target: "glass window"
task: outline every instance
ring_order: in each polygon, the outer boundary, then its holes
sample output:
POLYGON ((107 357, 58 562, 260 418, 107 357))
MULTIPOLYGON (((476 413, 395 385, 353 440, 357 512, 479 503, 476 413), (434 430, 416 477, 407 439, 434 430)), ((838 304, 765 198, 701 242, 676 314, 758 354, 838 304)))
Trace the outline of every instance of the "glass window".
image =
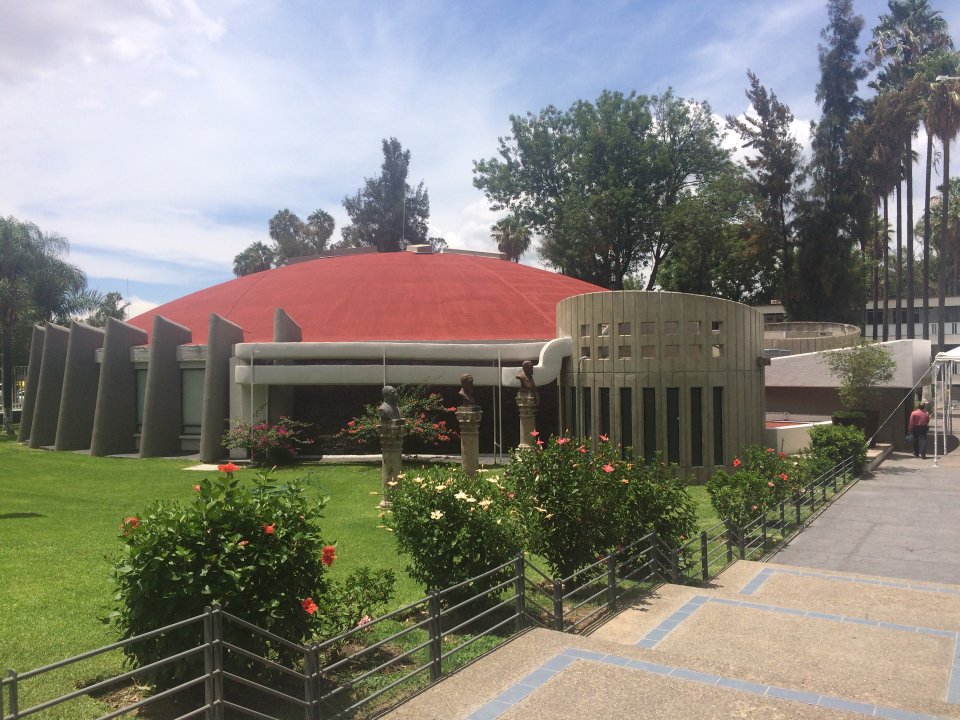
POLYGON ((585 386, 582 390, 582 411, 583 437, 592 437, 592 421, 591 412, 592 414, 591 394, 592 388, 585 386))
POLYGON ((140 433, 142 429, 144 414, 144 404, 147 373, 147 369, 135 369, 136 391, 136 432, 140 433))
POLYGON ((205 371, 201 368, 185 369, 181 371, 182 385, 182 433, 188 435, 199 435, 201 431, 204 375, 205 371))
POLYGON ((642 345, 641 348, 641 355, 640 355, 642 359, 655 359, 656 355, 656 345, 642 345))
POLYGON ((581 324, 580 327, 580 335, 583 336, 588 336, 589 334, 589 324, 581 324))
POLYGON ((607 387, 601 387, 599 390, 599 433, 608 437, 610 434, 610 417, 611 413, 610 402, 610 389, 607 387))
POLYGON ((643 426, 643 451, 645 459, 649 460, 653 460, 657 452, 656 437, 656 392, 655 388, 643 388, 642 398, 643 426))
POLYGON ((647 335, 656 333, 656 322, 651 322, 646 321, 641 323, 641 334, 647 334, 647 335))
POLYGON ((667 458, 668 462, 680 463, 680 409, 679 388, 667 388, 667 458))
POLYGON ((703 459, 703 433, 702 410, 702 388, 693 386, 690 390, 690 417, 691 433, 690 437, 691 457, 691 465, 696 466, 701 466, 704 464, 703 459))
POLYGON ((679 333, 679 321, 664 321, 664 334, 675 334, 679 333))
POLYGON ((581 349, 580 356, 582 357, 591 358, 591 350, 590 346, 582 346, 581 349))
POLYGON ((712 392, 713 396, 713 406, 712 410, 713 422, 714 465, 720 466, 724 464, 724 430, 723 419, 724 415, 723 410, 723 387, 714 387, 712 392))
POLYGON ((721 321, 711 321, 711 332, 715 334, 719 334, 722 330, 723 322, 721 321))
POLYGON ((618 334, 623 335, 631 335, 631 322, 619 322, 618 325, 618 334))
POLYGON ((608 336, 610 329, 610 323, 598 323, 597 334, 600 336, 608 336))
POLYGON ((664 358, 678 358, 680 355, 679 345, 673 344, 669 344, 664 346, 664 358))
POLYGON ((620 345, 618 348, 618 358, 623 359, 630 359, 632 356, 632 347, 629 345, 620 345))
POLYGON ((710 347, 712 347, 712 358, 720 358, 723 354, 723 344, 714 344, 710 347))
POLYGON ((700 334, 701 323, 698 319, 693 321, 688 321, 688 330, 690 334, 696 335, 700 334))
POLYGON ((598 359, 608 359, 610 356, 610 350, 609 346, 603 345, 598 347, 598 359))
POLYGON ((629 387, 622 387, 620 390, 620 430, 621 458, 625 458, 626 454, 627 448, 633 446, 633 426, 632 389, 629 387))

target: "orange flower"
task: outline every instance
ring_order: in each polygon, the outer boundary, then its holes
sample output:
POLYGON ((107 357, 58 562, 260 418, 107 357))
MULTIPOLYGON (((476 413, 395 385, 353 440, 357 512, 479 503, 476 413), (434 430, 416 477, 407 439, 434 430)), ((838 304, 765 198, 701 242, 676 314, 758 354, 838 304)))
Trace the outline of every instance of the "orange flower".
POLYGON ((123 532, 124 536, 128 535, 138 527, 140 523, 139 517, 133 516, 128 516, 123 519, 120 528, 123 532))
POLYGON ((193 490, 198 493, 201 491, 201 487, 198 483, 193 486, 193 490))
POLYGON ((318 610, 318 606, 310 596, 301 601, 301 605, 305 612, 312 615, 318 610))
POLYGON ((231 462, 227 462, 229 463, 218 465, 218 471, 228 474, 232 474, 240 468, 231 462))
POLYGON ((328 545, 323 548, 322 552, 321 561, 325 566, 330 567, 336 558, 336 548, 332 545, 328 545))
POLYGON ((271 535, 275 534, 275 522, 270 524, 264 524, 263 526, 264 534, 271 535))

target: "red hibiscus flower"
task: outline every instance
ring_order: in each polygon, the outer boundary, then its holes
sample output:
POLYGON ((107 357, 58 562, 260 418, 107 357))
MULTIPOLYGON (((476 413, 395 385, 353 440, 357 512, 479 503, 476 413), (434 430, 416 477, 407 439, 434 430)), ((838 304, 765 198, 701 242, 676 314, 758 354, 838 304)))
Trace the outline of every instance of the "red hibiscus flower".
POLYGON ((785 473, 781 473, 780 477, 785 483, 788 479, 788 475, 785 473))
POLYGON ((310 596, 301 601, 301 605, 305 612, 312 615, 318 610, 318 606, 310 596))
POLYGON ((557 445, 562 445, 566 444, 570 442, 570 439, 565 437, 561 437, 556 440, 557 445))
POLYGON ((769 481, 768 483, 768 487, 774 488, 775 487, 775 483, 773 481, 769 481))
POLYGON ((328 545, 323 548, 322 552, 321 561, 325 566, 330 567, 336 558, 336 548, 332 545, 328 545))
POLYGON ((586 447, 582 445, 580 447, 579 445, 578 451, 581 453, 586 453, 587 451, 586 447))
POLYGON ((535 430, 530 433, 530 435, 533 437, 538 437, 539 435, 539 431, 535 430))
POLYGON ((609 473, 614 472, 615 468, 611 465, 609 464, 605 464, 602 469, 606 472, 609 473))
POLYGON ((741 462, 739 458, 735 458, 733 462, 733 467, 737 468, 741 466, 741 462))
POLYGON ((264 524, 263 527, 264 533, 267 535, 271 535, 275 534, 275 522, 270 524, 264 524))
POLYGON ((136 529, 139 526, 140 522, 139 518, 135 516, 128 516, 123 519, 120 528, 125 536, 136 529))
POLYGON ((601 442, 607 442, 609 441, 609 437, 605 435, 601 434, 598 437, 601 442))
POLYGON ((244 547, 248 545, 249 544, 249 540, 243 539, 238 542, 238 546, 244 547))
POLYGON ((354 420, 352 420, 347 423, 348 428, 349 427, 354 427, 356 423, 354 420))
POLYGON ((218 465, 218 471, 228 474, 232 474, 240 468, 231 462, 227 462, 229 463, 218 465))
POLYGON ((199 492, 201 491, 201 487, 199 484, 195 484, 193 487, 194 492, 200 493, 199 492))

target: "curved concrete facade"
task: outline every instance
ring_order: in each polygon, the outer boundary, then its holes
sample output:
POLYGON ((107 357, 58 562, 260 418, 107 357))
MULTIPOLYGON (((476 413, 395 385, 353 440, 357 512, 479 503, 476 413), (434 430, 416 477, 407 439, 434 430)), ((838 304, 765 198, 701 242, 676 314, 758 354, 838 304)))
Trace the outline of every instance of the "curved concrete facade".
POLYGON ((659 451, 664 459, 677 464, 689 479, 703 483, 716 468, 728 466, 743 446, 761 442, 764 417, 763 314, 743 304, 702 296, 662 292, 623 291, 579 295, 559 302, 557 310, 557 334, 573 337, 574 349, 561 374, 564 425, 571 433, 591 436, 595 441, 601 433, 649 458, 659 451))
POLYGON ((857 345, 861 338, 861 332, 859 327, 847 324, 823 322, 785 322, 768 324, 764 328, 764 350, 780 351, 776 355, 789 354, 801 354, 857 345))

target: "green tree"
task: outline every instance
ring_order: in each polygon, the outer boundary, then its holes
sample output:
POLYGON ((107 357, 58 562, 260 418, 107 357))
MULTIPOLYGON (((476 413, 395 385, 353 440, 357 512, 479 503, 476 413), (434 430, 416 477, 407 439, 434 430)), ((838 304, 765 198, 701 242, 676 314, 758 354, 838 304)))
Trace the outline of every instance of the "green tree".
MULTIPOLYGON (((882 68, 876 84, 881 91, 902 93, 906 96, 904 122, 900 128, 901 148, 903 156, 906 204, 906 238, 907 266, 912 267, 914 254, 913 191, 913 162, 912 139, 918 130, 919 120, 919 86, 911 82, 917 75, 924 57, 935 50, 952 46, 946 22, 941 13, 933 9, 928 0, 888 0, 889 12, 881 15, 867 49, 873 63, 882 68)), ((914 294, 911 273, 906 284, 907 315, 910 320, 907 325, 908 338, 914 337, 913 322, 914 294)), ((897 290, 897 306, 899 310, 902 293, 899 280, 897 290)), ((898 194, 898 233, 902 225, 900 218, 900 198, 898 194)), ((900 337, 900 326, 898 321, 896 337, 900 337)))
POLYGON ((238 277, 284 265, 294 258, 299 257, 317 255, 323 252, 335 228, 335 222, 332 216, 321 209, 315 210, 304 223, 296 214, 285 208, 277 212, 267 223, 272 247, 258 241, 253 243, 234 258, 233 268, 234 274, 238 277))
POLYGON ((870 409, 882 384, 890 381, 896 368, 896 364, 890 352, 880 344, 864 341, 857 345, 824 354, 823 361, 832 373, 840 382, 838 390, 840 401, 850 410, 860 411, 870 409))
POLYGON ((86 309, 86 275, 65 259, 69 245, 67 240, 60 235, 42 232, 36 225, 9 217, 0 219, 0 320, 2 367, 3 431, 12 435, 12 406, 14 379, 14 357, 13 338, 17 330, 30 323, 69 318, 72 314, 86 309))
POLYGON ((113 318, 121 321, 126 320, 129 302, 125 302, 121 293, 117 292, 109 292, 104 295, 95 292, 92 299, 95 309, 82 321, 86 324, 95 327, 104 327, 108 318, 113 318))
POLYGON ((494 210, 508 209, 521 215, 541 237, 539 252, 545 263, 568 275, 611 288, 622 289, 625 278, 645 269, 648 289, 657 284, 659 270, 678 239, 671 220, 706 181, 726 170, 730 155, 720 146, 720 132, 708 105, 676 98, 670 90, 656 97, 604 91, 595 102, 577 101, 565 112, 549 106, 536 115, 510 116, 511 134, 501 139, 497 157, 474 162, 474 185, 483 191, 494 210))
POLYGON ((513 213, 501 219, 491 227, 491 235, 497 244, 498 250, 506 255, 508 260, 518 263, 522 255, 528 250, 531 243, 532 235, 529 227, 518 213, 513 213))
POLYGON ((780 277, 777 286, 781 299, 787 307, 791 306, 790 290, 793 280, 793 241, 790 220, 794 185, 801 167, 801 149, 791 130, 794 117, 789 108, 779 101, 775 93, 766 89, 753 72, 748 70, 750 88, 745 92, 754 112, 743 119, 727 116, 727 126, 739 134, 746 148, 751 148, 756 154, 745 161, 749 169, 752 189, 757 199, 760 221, 756 224, 758 242, 767 255, 779 258, 780 277))
POLYGON ((857 92, 859 83, 867 74, 859 59, 857 43, 864 19, 853 14, 852 0, 828 0, 828 26, 820 33, 825 43, 819 47, 820 80, 816 89, 816 98, 822 109, 821 121, 813 126, 812 150, 813 156, 809 169, 811 184, 809 194, 799 206, 797 276, 788 313, 791 317, 806 320, 832 320, 859 324, 865 295, 862 291, 861 264, 855 252, 856 246, 865 247, 873 204, 864 187, 864 168, 857 160, 851 142, 851 129, 864 110, 857 92))
POLYGON ((409 150, 404 150, 396 137, 382 140, 383 160, 380 177, 366 178, 363 185, 355 195, 344 198, 343 205, 352 223, 342 229, 342 240, 338 247, 355 247, 374 246, 380 252, 394 252, 402 250, 409 244, 428 244, 429 197, 422 181, 413 189, 407 182, 411 154, 409 150))

